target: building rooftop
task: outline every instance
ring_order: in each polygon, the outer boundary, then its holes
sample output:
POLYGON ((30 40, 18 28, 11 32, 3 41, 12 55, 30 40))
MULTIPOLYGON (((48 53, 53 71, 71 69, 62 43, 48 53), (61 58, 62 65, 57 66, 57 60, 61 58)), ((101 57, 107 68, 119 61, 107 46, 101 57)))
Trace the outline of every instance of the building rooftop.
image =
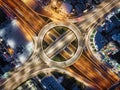
POLYGON ((65 90, 63 86, 57 82, 57 80, 52 76, 48 76, 44 77, 41 81, 41 82, 47 89, 48 90, 65 90))

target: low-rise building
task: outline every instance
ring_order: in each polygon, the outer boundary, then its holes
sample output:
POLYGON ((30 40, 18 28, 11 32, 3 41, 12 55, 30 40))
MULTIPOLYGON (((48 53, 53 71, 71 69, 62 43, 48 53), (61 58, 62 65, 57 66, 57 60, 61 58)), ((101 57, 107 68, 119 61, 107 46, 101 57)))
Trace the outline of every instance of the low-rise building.
POLYGON ((59 83, 57 81, 53 76, 48 76, 44 77, 41 81, 41 83, 45 86, 47 90, 65 90, 63 86, 59 83))

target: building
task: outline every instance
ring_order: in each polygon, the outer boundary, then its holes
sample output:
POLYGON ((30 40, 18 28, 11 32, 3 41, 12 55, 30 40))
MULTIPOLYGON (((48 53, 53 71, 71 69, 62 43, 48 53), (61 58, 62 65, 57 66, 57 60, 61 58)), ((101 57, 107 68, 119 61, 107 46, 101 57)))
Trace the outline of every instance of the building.
POLYGON ((7 17, 5 13, 4 13, 2 9, 0 9, 0 24, 4 22, 5 20, 6 22, 6 17, 7 17))
POLYGON ((107 56, 116 61, 120 64, 120 60, 119 62, 120 58, 119 55, 120 57, 120 51, 118 47, 116 46, 114 42, 109 42, 108 44, 101 49, 101 52, 105 54, 107 56))
POLYGON ((65 90, 63 86, 57 82, 57 80, 52 76, 48 76, 44 77, 41 81, 41 83, 45 86, 47 90, 65 90))
POLYGON ((31 79, 27 81, 18 87, 16 90, 42 90, 33 79, 31 79))

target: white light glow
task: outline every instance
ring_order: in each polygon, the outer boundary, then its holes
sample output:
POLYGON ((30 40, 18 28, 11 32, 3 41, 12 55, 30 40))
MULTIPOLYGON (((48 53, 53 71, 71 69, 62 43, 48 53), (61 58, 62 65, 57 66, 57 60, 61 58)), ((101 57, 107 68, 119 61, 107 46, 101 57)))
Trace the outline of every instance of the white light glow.
POLYGON ((14 49, 15 48, 15 44, 14 40, 8 39, 7 42, 8 45, 10 45, 10 47, 14 49))
POLYGON ((14 27, 15 26, 17 25, 17 20, 15 19, 13 19, 11 23, 14 27))
POLYGON ((1 29, 0 32, 0 36, 3 37, 5 33, 5 29, 1 29))
POLYGON ((34 46, 33 42, 29 42, 26 46, 26 48, 29 52, 33 51, 34 46))
POLYGON ((26 56, 24 55, 19 55, 18 57, 21 63, 25 63, 26 61, 26 56))

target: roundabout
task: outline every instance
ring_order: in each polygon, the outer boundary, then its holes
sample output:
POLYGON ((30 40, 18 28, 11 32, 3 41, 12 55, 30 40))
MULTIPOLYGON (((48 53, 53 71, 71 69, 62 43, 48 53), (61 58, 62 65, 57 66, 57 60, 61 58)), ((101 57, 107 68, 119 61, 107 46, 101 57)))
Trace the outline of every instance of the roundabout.
POLYGON ((40 32, 38 36, 37 49, 39 49, 41 59, 50 66, 60 67, 64 68, 62 67, 67 67, 73 64, 80 56, 83 50, 84 43, 82 34, 81 33, 77 27, 72 24, 68 23, 66 24, 62 22, 58 24, 52 22, 48 24, 43 27, 40 32), (52 43, 47 47, 48 48, 44 50, 43 47, 43 41, 46 34, 49 30, 55 27, 57 27, 58 26, 67 27, 69 30, 64 33, 59 37, 58 38, 58 39, 54 40, 56 41, 52 43), (70 44, 71 44, 71 42, 75 40, 76 38, 78 42, 78 44, 77 42, 78 46, 77 49, 73 56, 68 60, 60 62, 55 61, 51 59, 52 55, 54 55, 58 54, 63 50, 70 44))
POLYGON ((41 48, 39 49, 40 55, 40 56, 44 62, 48 64, 50 66, 65 67, 67 67, 73 64, 80 56, 83 50, 84 43, 82 34, 81 33, 77 27, 76 27, 72 24, 67 24, 60 22, 62 23, 56 24, 52 22, 46 25, 46 26, 42 28, 38 36, 38 40, 37 44, 38 42, 37 46, 38 44, 37 48, 41 48), (53 54, 58 53, 60 53, 59 49, 60 50, 64 50, 64 48, 68 46, 71 42, 73 38, 74 39, 76 38, 78 42, 78 46, 76 51, 72 58, 71 58, 68 60, 61 62, 53 61, 48 55, 49 53, 52 58, 52 52, 53 54), (55 42, 53 42, 50 46, 52 46, 49 48, 49 45, 48 48, 50 49, 46 49, 44 51, 43 46, 43 41, 46 34, 49 30, 55 27, 58 27, 56 26, 61 26, 69 28, 69 32, 68 30, 63 36, 62 38, 62 36, 55 40, 55 42), (51 48, 52 47, 53 47, 55 48, 53 49, 51 48), (47 52, 47 56, 46 54, 47 52), (62 44, 63 43, 65 44, 62 44))

